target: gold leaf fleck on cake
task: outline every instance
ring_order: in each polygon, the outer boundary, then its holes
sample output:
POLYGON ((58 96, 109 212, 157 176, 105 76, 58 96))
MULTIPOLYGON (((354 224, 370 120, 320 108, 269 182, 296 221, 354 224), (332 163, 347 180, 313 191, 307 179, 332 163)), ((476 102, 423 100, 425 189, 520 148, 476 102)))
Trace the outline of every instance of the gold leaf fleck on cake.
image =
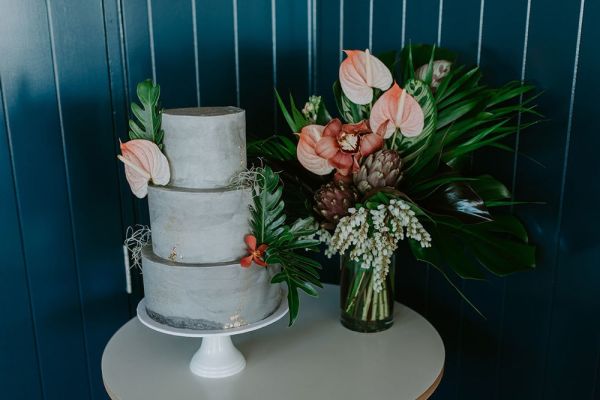
POLYGON ((171 261, 175 262, 177 258, 177 256, 176 247, 173 247, 168 258, 171 261))
POLYGON ((241 316, 239 311, 233 315, 229 318, 231 322, 227 324, 224 325, 225 329, 235 328, 247 325, 247 323, 241 316))

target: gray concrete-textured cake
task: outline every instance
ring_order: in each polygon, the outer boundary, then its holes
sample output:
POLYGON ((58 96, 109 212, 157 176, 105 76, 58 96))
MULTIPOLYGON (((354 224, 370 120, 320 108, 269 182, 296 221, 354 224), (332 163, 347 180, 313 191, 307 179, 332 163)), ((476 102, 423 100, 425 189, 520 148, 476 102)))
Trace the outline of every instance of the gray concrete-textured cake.
POLYGON ((238 260, 245 255, 244 235, 249 234, 249 207, 252 197, 249 189, 230 186, 231 179, 246 167, 245 142, 245 115, 243 110, 233 107, 207 107, 164 110, 162 118, 164 133, 164 152, 168 158, 171 171, 171 180, 168 186, 150 186, 148 192, 152 238, 152 246, 146 246, 142 253, 143 275, 146 308, 150 317, 161 323, 180 328, 203 329, 220 329, 240 326, 264 319, 276 309, 281 300, 281 289, 269 281, 276 271, 253 264, 250 268, 242 268, 238 260))

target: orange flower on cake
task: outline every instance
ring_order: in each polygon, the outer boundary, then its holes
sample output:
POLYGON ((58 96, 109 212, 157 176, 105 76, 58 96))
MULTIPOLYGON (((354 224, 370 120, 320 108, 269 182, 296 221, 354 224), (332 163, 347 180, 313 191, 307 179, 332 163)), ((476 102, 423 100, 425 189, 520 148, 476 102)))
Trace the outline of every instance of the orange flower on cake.
POLYGON ((260 266, 264 267, 268 266, 264 260, 264 256, 268 246, 267 244, 262 244, 257 247, 257 241, 255 236, 250 234, 245 236, 244 240, 247 246, 248 255, 242 258, 240 262, 241 266, 246 268, 250 266, 253 262, 260 266))

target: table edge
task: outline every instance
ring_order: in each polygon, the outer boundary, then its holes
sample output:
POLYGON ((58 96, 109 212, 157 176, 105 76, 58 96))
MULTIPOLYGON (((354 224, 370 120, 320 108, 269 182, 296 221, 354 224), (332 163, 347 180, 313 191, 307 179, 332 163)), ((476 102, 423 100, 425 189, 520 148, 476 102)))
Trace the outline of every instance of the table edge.
MULTIPOLYGON (((430 398, 437 389, 439 385, 440 384, 444 374, 444 369, 443 367, 438 376, 430 387, 421 395, 416 399, 414 400, 426 400, 430 398)), ((115 400, 119 400, 117 399, 112 399, 115 400)))

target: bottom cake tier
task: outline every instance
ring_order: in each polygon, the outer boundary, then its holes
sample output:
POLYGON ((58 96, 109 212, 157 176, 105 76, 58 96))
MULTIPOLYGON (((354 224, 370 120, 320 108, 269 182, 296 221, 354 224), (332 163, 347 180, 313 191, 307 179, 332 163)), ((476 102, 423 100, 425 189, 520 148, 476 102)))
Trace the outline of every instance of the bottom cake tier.
POLYGON ((142 251, 143 276, 146 310, 149 316, 156 321, 173 327, 200 330, 233 328, 260 321, 273 313, 280 304, 282 293, 280 286, 269 283, 272 277, 277 271, 274 267, 264 268, 254 264, 248 268, 242 268, 238 261, 209 264, 183 264, 163 259, 152 253, 152 248, 149 244, 142 251))

